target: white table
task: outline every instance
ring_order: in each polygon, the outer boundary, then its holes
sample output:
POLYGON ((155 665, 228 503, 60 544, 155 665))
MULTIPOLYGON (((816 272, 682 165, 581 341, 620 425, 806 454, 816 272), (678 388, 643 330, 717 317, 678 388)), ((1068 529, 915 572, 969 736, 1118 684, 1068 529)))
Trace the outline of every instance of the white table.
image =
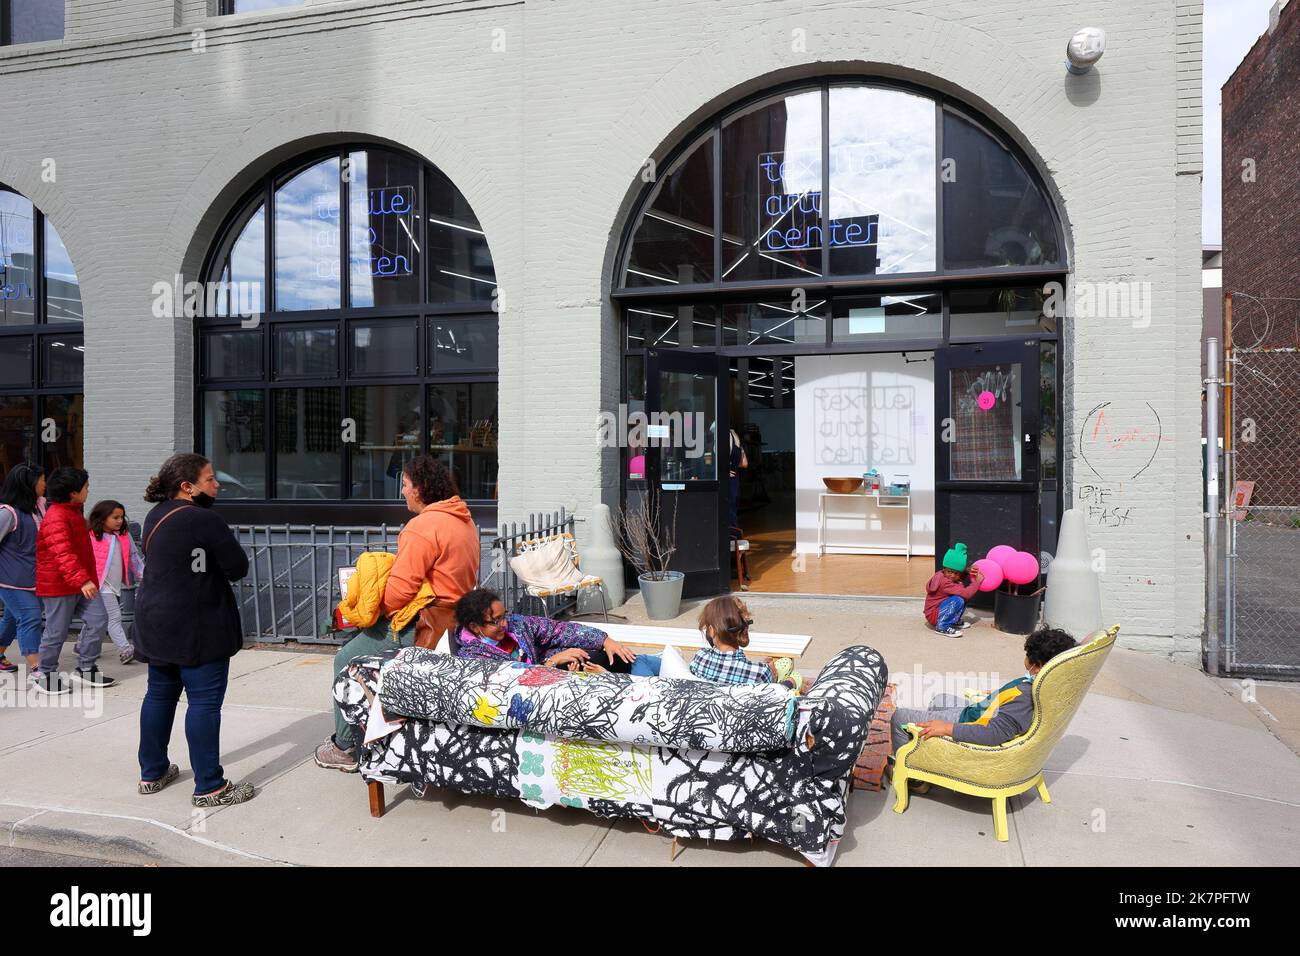
POLYGON ((864 491, 845 493, 823 492, 819 494, 818 505, 818 530, 817 547, 819 556, 825 554, 826 499, 833 498, 858 500, 863 503, 863 525, 866 530, 868 509, 864 506, 873 501, 878 511, 897 510, 904 510, 906 529, 906 546, 886 545, 871 547, 845 548, 845 553, 864 554, 904 554, 910 561, 912 534, 912 519, 910 495, 891 495, 878 492, 864 491))

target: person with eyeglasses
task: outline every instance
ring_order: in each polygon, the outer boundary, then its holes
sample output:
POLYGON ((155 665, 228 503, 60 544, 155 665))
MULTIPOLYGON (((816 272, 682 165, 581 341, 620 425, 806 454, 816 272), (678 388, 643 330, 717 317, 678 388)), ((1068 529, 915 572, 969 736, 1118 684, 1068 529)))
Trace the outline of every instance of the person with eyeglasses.
POLYGON ((772 660, 766 664, 750 661, 742 649, 749 645, 749 628, 754 623, 749 610, 743 601, 733 596, 722 596, 712 600, 702 609, 698 624, 708 646, 695 654, 690 664, 690 671, 698 678, 718 683, 756 684, 777 682, 798 691, 803 683, 801 676, 789 669, 789 659, 782 665, 772 660))
POLYGON ((559 621, 542 617, 508 614, 499 595, 489 589, 476 589, 464 595, 456 605, 458 656, 471 659, 508 660, 590 672, 638 673, 636 666, 638 655, 596 628, 570 621, 559 621))

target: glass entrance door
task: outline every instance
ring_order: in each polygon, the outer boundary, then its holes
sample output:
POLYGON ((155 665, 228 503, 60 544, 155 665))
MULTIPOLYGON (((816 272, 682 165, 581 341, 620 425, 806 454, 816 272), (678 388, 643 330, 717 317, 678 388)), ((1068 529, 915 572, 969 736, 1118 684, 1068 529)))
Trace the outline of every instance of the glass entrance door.
POLYGON ((936 532, 936 567, 953 542, 965 542, 972 560, 982 557, 995 545, 1006 544, 1039 556, 1039 345, 1032 341, 949 346, 936 352, 936 532))
POLYGON ((674 535, 676 548, 669 568, 686 572, 682 595, 694 597, 719 594, 729 589, 728 498, 727 461, 719 456, 718 448, 727 449, 728 410, 723 387, 727 381, 725 362, 715 355, 673 350, 649 350, 646 355, 646 465, 647 493, 659 496, 662 533, 674 535))

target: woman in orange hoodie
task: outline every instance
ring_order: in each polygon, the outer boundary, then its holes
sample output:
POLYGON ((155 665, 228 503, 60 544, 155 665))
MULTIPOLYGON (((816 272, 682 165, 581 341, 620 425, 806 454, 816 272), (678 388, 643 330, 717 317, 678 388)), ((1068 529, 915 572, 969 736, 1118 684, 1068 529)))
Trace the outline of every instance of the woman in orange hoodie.
MULTIPOLYGON (((398 636, 398 646, 434 646, 444 630, 455 625, 455 606, 461 597, 476 587, 480 562, 480 535, 468 508, 459 495, 455 479, 444 464, 425 454, 406 462, 402 472, 402 493, 413 516, 399 534, 397 554, 388 576, 381 605, 385 619, 410 604, 427 580, 436 598, 419 612, 413 634, 409 630, 398 636)), ((335 706, 336 732, 315 751, 315 762, 322 768, 356 772, 358 765, 352 730, 335 706)), ((376 655, 395 648, 392 640, 362 631, 336 653, 333 676, 358 657, 376 655)))

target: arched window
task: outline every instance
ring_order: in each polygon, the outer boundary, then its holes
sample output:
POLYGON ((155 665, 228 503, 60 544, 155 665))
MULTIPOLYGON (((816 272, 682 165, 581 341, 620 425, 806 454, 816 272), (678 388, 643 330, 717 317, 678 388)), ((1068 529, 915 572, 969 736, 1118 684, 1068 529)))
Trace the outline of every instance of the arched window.
MULTIPOLYGON (((841 76, 764 91, 723 111, 682 140, 650 174, 626 224, 611 286, 623 320, 622 396, 631 415, 675 412, 686 387, 704 390, 692 399, 707 418, 726 403, 728 422, 748 445, 748 485, 714 492, 708 480, 678 486, 681 470, 645 436, 629 437, 621 472, 625 495, 638 494, 658 474, 665 490, 718 497, 690 506, 711 515, 722 498, 755 509, 777 500, 761 520, 793 528, 796 493, 804 524, 817 518, 817 467, 864 462, 889 465, 897 433, 934 444, 932 423, 943 420, 963 375, 1025 375, 1016 407, 1033 400, 1038 421, 1031 436, 1035 469, 1022 471, 1023 436, 1015 419, 997 420, 996 447, 1009 450, 1005 467, 987 460, 967 475, 960 456, 925 467, 924 492, 938 502, 934 527, 975 534, 962 515, 995 499, 957 481, 996 483, 1006 471, 1027 486, 998 498, 1029 528, 1041 483, 1043 532, 1022 541, 1055 541, 1051 525, 1061 505, 1058 478, 1062 354, 1055 283, 1065 283, 1068 267, 1062 229, 1052 198, 1025 153, 978 113, 946 95, 890 79, 841 76), (794 424, 798 388, 837 369, 885 368, 883 356, 896 356, 901 368, 930 366, 943 373, 911 373, 934 398, 906 423, 830 423, 847 447, 799 445, 794 424), (675 349, 714 352, 716 358, 674 355, 675 349), (804 447, 804 471, 797 471, 795 448, 804 447)), ((800 435, 813 434, 816 389, 804 388, 800 435)), ((711 544, 688 559, 714 571, 711 544)), ((826 392, 825 402, 858 402, 859 392, 826 392)), ((725 578, 728 546, 724 535, 716 568, 725 578)), ((972 454, 979 454, 976 429, 962 427, 972 454)), ((706 451, 697 467, 706 475, 715 466, 706 451)), ((920 466, 894 455, 901 474, 920 466)))
POLYGON ((205 273, 215 307, 199 321, 198 378, 199 449, 213 460, 226 500, 390 501, 399 497, 403 462, 423 451, 443 458, 455 473, 463 498, 483 501, 495 498, 497 465, 497 318, 493 305, 496 277, 484 233, 464 197, 440 171, 416 157, 388 147, 358 145, 311 154, 273 172, 239 205, 214 245, 205 273))
POLYGON ((1064 271, 1063 245, 1051 202, 1022 154, 968 111, 934 94, 905 87, 831 82, 763 98, 721 115, 675 155, 642 200, 625 243, 617 291, 742 289, 748 285, 823 285, 891 276, 910 279, 994 271, 1050 273, 1064 271))
POLYGON ((1039 338, 1055 364, 1057 321, 1046 306, 1045 284, 1066 278, 1065 244, 1053 203, 1031 164, 1013 144, 963 104, 919 87, 875 79, 836 78, 759 95, 720 114, 669 154, 628 218, 612 293, 623 309, 625 396, 633 409, 643 400, 645 351, 652 348, 716 349, 733 355, 753 355, 759 370, 745 389, 754 400, 771 401, 769 392, 793 389, 773 372, 775 357, 836 351, 931 350, 942 345, 1005 338, 1039 338))
POLYGON ((83 312, 79 281, 66 249, 53 224, 26 198, 0 183, 0 479, 13 464, 31 460, 48 468, 83 465, 83 312))

